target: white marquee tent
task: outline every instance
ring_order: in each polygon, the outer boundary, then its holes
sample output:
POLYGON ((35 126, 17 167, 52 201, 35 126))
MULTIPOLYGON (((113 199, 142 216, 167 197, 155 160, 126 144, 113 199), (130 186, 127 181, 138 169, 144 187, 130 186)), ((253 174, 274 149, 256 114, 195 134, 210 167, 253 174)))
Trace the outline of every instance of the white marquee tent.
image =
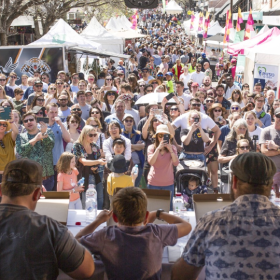
POLYGON ((114 31, 118 31, 119 29, 118 25, 119 25, 116 19, 117 18, 111 17, 108 22, 105 28, 108 30, 114 31))
POLYGON ((88 40, 80 35, 74 30, 73 30, 71 26, 66 23, 63 19, 59 19, 55 25, 50 29, 48 33, 43 36, 39 39, 35 41, 28 45, 42 45, 59 44, 73 46, 77 45, 80 47, 86 48, 90 48, 93 50, 101 50, 101 44, 94 42, 88 40))
POLYGON ((116 53, 123 53, 123 39, 113 34, 108 32, 97 20, 94 16, 88 25, 83 31, 81 34, 81 36, 89 40, 94 42, 99 43, 102 45, 102 50, 108 51, 112 51, 116 53))
MULTIPOLYGON (((221 32, 223 29, 220 25, 218 21, 211 21, 210 24, 209 28, 208 26, 208 31, 207 33, 208 37, 211 36, 213 36, 219 33, 221 33, 221 32)), ((200 31, 196 34, 202 34, 203 36, 203 29, 202 31, 200 31)))
POLYGON ((182 13, 183 11, 183 9, 173 0, 169 2, 166 6, 165 10, 167 14, 175 14, 182 13))

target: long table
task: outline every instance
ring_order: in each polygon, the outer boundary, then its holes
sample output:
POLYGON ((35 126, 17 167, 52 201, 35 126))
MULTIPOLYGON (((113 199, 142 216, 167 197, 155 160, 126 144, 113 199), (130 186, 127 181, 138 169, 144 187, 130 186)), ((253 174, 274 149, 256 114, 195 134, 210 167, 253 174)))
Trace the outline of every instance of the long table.
MULTIPOLYGON (((67 226, 70 232, 75 236, 80 230, 86 226, 86 214, 85 210, 69 210, 68 213, 67 226), (77 227, 76 222, 80 222, 82 224, 77 227)), ((162 273, 161 280, 171 280, 171 271, 173 263, 169 263, 168 248, 165 246, 162 258, 162 273)), ((107 280, 107 276, 104 269, 104 266, 101 260, 95 260, 95 271, 93 275, 89 280, 107 280)), ((188 219, 191 225, 193 230, 196 226, 195 213, 193 212, 185 212, 181 218, 188 219)), ((190 237, 191 233, 184 237, 178 239, 177 243, 175 246, 182 252, 184 248, 190 237)), ((60 271, 58 279, 61 280, 67 280, 72 279, 67 275, 61 271, 60 271)), ((202 280, 205 279, 205 274, 203 270, 199 276, 198 280, 202 280)), ((102 223, 96 230, 96 231, 106 227, 106 223, 102 223)))

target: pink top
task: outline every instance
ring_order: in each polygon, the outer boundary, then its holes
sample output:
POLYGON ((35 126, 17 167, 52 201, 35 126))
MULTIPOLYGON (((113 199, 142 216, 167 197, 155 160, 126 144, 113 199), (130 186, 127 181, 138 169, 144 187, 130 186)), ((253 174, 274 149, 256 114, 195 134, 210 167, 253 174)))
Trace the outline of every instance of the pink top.
MULTIPOLYGON (((169 152, 162 155, 161 156, 160 152, 155 163, 150 169, 148 176, 148 184, 155 186, 161 186, 159 187, 169 186, 174 184, 174 181, 173 166, 177 166, 179 164, 179 160, 177 156, 177 151, 176 146, 172 145, 173 150, 177 158, 177 160, 174 164, 172 161, 171 155, 169 152)), ((153 144, 148 147, 147 153, 148 155, 148 162, 150 162, 150 160, 155 150, 154 144, 153 144)))

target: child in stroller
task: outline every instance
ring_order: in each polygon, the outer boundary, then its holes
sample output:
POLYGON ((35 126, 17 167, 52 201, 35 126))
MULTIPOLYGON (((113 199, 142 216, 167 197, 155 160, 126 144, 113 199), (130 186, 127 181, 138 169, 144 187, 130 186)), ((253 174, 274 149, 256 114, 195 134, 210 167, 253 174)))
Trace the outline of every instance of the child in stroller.
POLYGON ((193 194, 207 194, 207 186, 200 185, 200 180, 198 177, 192 176, 189 180, 186 188, 184 188, 183 194, 183 198, 185 202, 185 205, 186 209, 193 209, 193 200, 192 198, 193 194))

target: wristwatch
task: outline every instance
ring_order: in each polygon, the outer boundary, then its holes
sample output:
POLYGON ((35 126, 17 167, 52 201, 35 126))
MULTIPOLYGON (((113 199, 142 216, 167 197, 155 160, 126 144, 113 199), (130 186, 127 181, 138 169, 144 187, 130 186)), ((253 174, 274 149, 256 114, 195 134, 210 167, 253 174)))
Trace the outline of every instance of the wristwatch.
POLYGON ((159 214, 165 211, 162 209, 158 209, 156 213, 156 218, 159 220, 164 221, 162 218, 161 220, 159 216, 161 215, 159 214))

